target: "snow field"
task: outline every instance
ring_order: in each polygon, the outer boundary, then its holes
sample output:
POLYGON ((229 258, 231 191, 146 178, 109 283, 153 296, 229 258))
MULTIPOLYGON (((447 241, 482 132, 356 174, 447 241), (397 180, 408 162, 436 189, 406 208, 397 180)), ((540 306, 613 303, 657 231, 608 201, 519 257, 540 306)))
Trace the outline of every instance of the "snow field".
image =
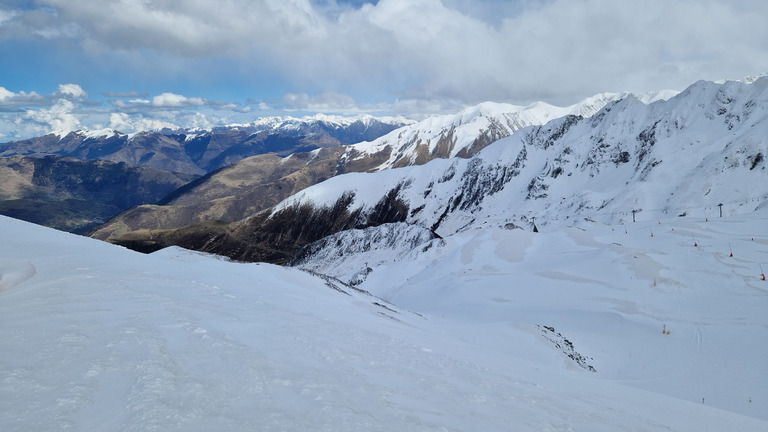
MULTIPOLYGON (((612 376, 618 349, 589 338, 591 326, 603 327, 609 319, 631 324, 634 336, 657 326, 645 313, 633 323, 624 312, 597 313, 605 298, 579 300, 573 285, 594 285, 567 279, 585 274, 574 265, 553 276, 544 270, 547 259, 580 262, 582 271, 593 265, 578 255, 617 256, 596 246, 603 240, 578 230, 539 236, 517 230, 457 236, 423 254, 436 273, 414 272, 413 261, 403 263, 403 273, 391 273, 391 297, 403 302, 397 306, 347 288, 348 295, 328 287, 324 281, 299 270, 260 264, 237 264, 174 248, 147 256, 99 242, 1 217, 0 267, 5 274, 26 272, 30 264, 36 271, 26 279, 0 291, 0 377, 0 429, 5 431, 48 430, 408 430, 637 431, 670 430, 761 430, 767 422, 712 407, 661 394, 655 386, 648 391, 612 376), (574 343, 575 349, 595 358, 596 375, 574 365, 540 336, 538 324, 553 325, 574 343), (508 270, 528 263, 542 268, 518 277, 508 270), (442 300, 434 306, 424 295, 430 290, 442 300), (530 283, 540 283, 540 294, 532 295, 530 283), (522 251, 506 243, 519 238, 522 251), (547 241, 561 246, 547 252, 547 241), (475 304, 454 304, 472 298, 475 304)), ((673 326, 671 336, 647 335, 669 342, 685 331, 673 326)), ((629 365, 623 375, 649 382, 629 365)), ((382 281, 368 280, 363 286, 383 287, 382 281)), ((647 342, 639 340, 638 356, 647 342)), ((731 379, 742 373, 728 369, 731 379)), ((605 287, 602 296, 618 290, 605 287)), ((756 405, 764 395, 753 393, 756 405)), ((700 347, 707 348, 708 332, 700 347)))
POLYGON ((446 247, 433 248, 423 262, 402 262, 371 273, 361 287, 403 307, 466 322, 484 321, 502 326, 512 322, 552 326, 572 341, 577 351, 591 359, 596 377, 700 403, 703 397, 706 404, 768 420, 768 369, 763 365, 767 350, 761 341, 768 340, 768 283, 760 280, 759 262, 768 260, 765 211, 748 216, 708 220, 673 218, 662 221, 647 221, 613 227, 584 221, 580 227, 539 233, 471 229, 448 238, 446 247), (407 274, 406 280, 399 284, 391 282, 390 274, 407 274), (693 247, 693 237, 697 238, 699 246, 693 247))

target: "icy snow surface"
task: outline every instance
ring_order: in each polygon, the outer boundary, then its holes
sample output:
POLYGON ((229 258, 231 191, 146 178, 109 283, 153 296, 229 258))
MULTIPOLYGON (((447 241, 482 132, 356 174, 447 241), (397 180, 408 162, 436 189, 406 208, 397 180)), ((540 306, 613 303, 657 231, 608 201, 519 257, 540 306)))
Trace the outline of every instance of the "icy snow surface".
POLYGON ((758 280, 758 262, 768 262, 765 210, 748 215, 712 220, 677 219, 633 225, 627 232, 598 224, 534 234, 520 230, 469 230, 445 239, 445 244, 374 268, 362 287, 392 303, 296 269, 262 264, 238 264, 174 248, 145 256, 107 244, 0 216, 0 431, 98 430, 103 431, 252 431, 257 430, 400 431, 768 431, 768 376, 765 365, 768 335, 768 283, 758 280), (594 374, 578 366, 548 339, 539 325, 552 327, 598 370, 594 374), (691 244, 691 234, 700 239, 697 248, 691 244))

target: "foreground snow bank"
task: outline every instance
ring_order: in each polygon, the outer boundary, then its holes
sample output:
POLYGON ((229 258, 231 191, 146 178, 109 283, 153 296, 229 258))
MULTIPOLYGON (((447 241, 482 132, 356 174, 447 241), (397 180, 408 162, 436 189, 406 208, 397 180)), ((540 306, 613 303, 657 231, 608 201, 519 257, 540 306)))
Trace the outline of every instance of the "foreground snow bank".
MULTIPOLYGON (((0 431, 59 430, 142 431, 161 430, 331 430, 335 431, 386 430, 531 430, 647 431, 766 430, 766 421, 616 383, 574 366, 543 337, 539 329, 520 320, 490 320, 471 304, 461 319, 432 311, 420 315, 354 290, 294 269, 255 264, 237 264, 174 248, 147 256, 96 241, 0 217, 0 342, 0 431)), ((576 349, 590 347, 586 340, 574 341, 576 349)), ((557 308, 539 304, 553 315, 557 308)))

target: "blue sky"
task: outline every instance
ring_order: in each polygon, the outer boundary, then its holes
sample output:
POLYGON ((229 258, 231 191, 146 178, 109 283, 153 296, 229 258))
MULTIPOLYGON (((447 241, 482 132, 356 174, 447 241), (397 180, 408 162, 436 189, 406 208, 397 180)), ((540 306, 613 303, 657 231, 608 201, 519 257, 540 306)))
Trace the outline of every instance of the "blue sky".
POLYGON ((539 100, 563 106, 600 92, 680 90, 697 80, 737 79, 768 72, 767 2, 760 0, 415 0, 344 1, 319 0, 0 0, 0 142, 64 130, 113 128, 126 132, 169 126, 202 127, 246 122, 265 115, 345 114, 398 115, 418 119, 431 114, 452 112, 487 100, 525 105, 539 100))

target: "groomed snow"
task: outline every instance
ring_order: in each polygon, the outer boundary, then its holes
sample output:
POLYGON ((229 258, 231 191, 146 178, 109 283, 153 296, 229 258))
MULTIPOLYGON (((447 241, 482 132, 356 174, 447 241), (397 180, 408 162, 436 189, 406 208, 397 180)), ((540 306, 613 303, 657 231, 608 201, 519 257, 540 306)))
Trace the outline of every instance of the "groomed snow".
POLYGON ((389 299, 394 305, 349 288, 329 286, 325 280, 298 270, 261 264, 238 264, 174 248, 145 256, 112 245, 0 217, 0 430, 199 431, 221 430, 434 431, 763 431, 767 429, 766 351, 768 282, 758 281, 755 263, 768 261, 765 211, 749 216, 708 222, 683 219, 654 229, 655 237, 646 236, 646 226, 632 226, 627 235, 603 224, 534 235, 524 231, 472 230, 446 239, 446 244, 388 266, 375 267, 363 287, 389 299), (537 325, 554 326, 598 371, 583 370, 545 339, 537 325), (689 234, 697 235, 702 244, 692 247, 689 234), (722 249, 731 242, 734 259, 722 249), (672 334, 660 334, 664 323, 672 334))

